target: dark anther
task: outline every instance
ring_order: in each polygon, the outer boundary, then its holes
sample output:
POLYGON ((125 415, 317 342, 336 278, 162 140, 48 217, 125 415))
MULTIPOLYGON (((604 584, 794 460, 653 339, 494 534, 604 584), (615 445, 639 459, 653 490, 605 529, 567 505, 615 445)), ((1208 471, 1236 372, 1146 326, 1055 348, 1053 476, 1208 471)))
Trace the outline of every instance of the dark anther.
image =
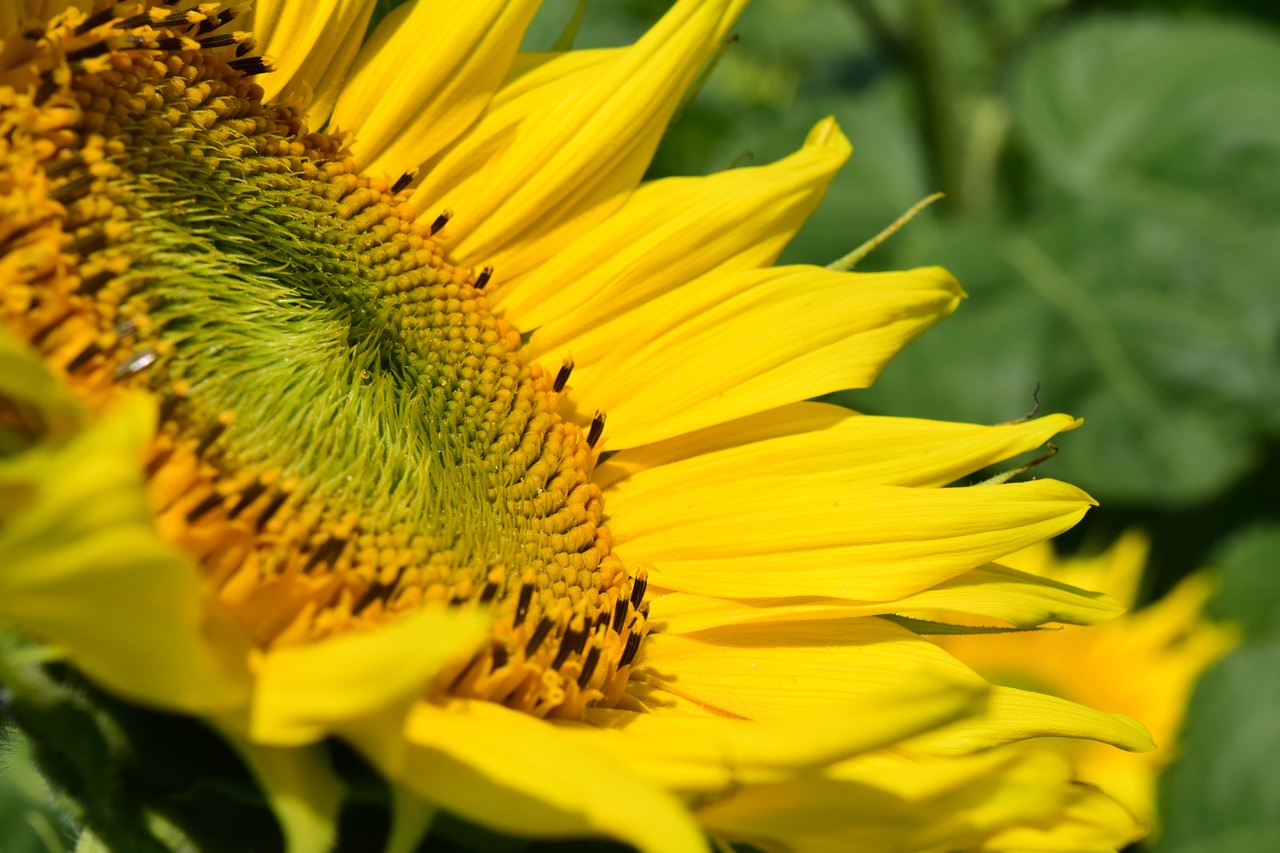
POLYGON ((360 613, 377 599, 382 598, 393 590, 393 585, 385 585, 379 582, 375 582, 368 587, 359 597, 352 606, 352 613, 360 613))
POLYGON ((647 621, 649 616, 650 606, 650 601, 643 601, 636 610, 640 616, 647 621))
POLYGON ((122 20, 118 25, 121 28, 126 30, 145 25, 153 25, 152 16, 147 13, 141 13, 122 20))
POLYGON ((236 57, 242 57, 254 49, 255 45, 252 41, 246 41, 237 45, 235 53, 236 57))
POLYGON ((477 277, 474 286, 476 290, 483 290, 491 280, 494 270, 493 266, 486 265, 477 277))
POLYGON ((242 76, 247 77, 272 72, 274 69, 263 56, 250 56, 231 60, 228 64, 232 69, 240 72, 242 76))
POLYGON ((99 345, 95 342, 88 345, 77 354, 67 365, 66 369, 68 373, 73 373, 88 363, 93 357, 101 352, 99 345))
POLYGON ((149 461, 144 470, 146 478, 151 479, 169 459, 172 454, 172 449, 164 449, 149 461))
POLYGON ((74 31, 76 35, 83 35, 93 29, 109 21, 114 17, 114 4, 91 15, 81 24, 74 31))
POLYGON ((196 35, 204 35, 231 21, 239 13, 235 8, 223 9, 218 15, 209 18, 200 24, 196 35))
POLYGON ((593 449, 602 436, 606 417, 603 412, 597 411, 594 416, 587 437, 587 445, 593 449))
POLYGON ((503 646, 495 643, 491 649, 492 664, 491 671, 501 669, 507 662, 509 658, 508 652, 503 646))
POLYGON ((218 493, 214 492, 201 501, 191 510, 187 514, 186 519, 189 524, 194 523, 204 515, 222 503, 223 498, 218 493))
POLYGON ((58 85, 49 72, 45 72, 41 77, 41 81, 34 96, 34 103, 39 106, 45 101, 58 89, 58 85))
POLYGON ((45 37, 46 32, 41 26, 33 26, 22 32, 22 37, 31 41, 38 41, 45 37))
POLYGON ((225 33, 203 38, 198 40, 202 48, 211 49, 229 46, 238 42, 236 34, 232 33, 225 33))
POLYGON ((611 627, 615 633, 621 634, 624 622, 628 612, 629 600, 624 598, 617 601, 614 610, 611 627))
POLYGON ((171 420, 176 411, 178 404, 183 400, 182 395, 170 391, 163 395, 159 409, 158 418, 159 423, 163 423, 171 420))
POLYGON ((564 662, 573 654, 580 652, 584 646, 587 636, 586 631, 576 631, 569 627, 561 640, 558 651, 552 665, 552 669, 559 669, 564 662))
POLYGON ((436 217, 429 229, 429 233, 433 236, 443 228, 453 216, 453 211, 450 209, 446 209, 436 217))
POLYGON ((633 633, 628 636, 623 652, 620 657, 618 665, 621 667, 629 665, 634 659, 639 648, 642 636, 638 633, 633 633))
POLYGON ((193 45, 191 41, 183 37, 165 37, 154 40, 156 50, 174 51, 191 49, 193 45))
POLYGON ((202 457, 208 451, 215 441, 220 438, 227 428, 227 422, 218 419, 204 434, 196 449, 195 454, 198 457, 202 457))
POLYGON ((499 586, 498 582, 488 581, 480 594, 480 602, 486 604, 492 601, 498 592, 499 586))
POLYGON ((45 174, 49 177, 55 177, 67 171, 82 167, 86 164, 80 154, 74 154, 70 156, 63 157, 45 166, 45 174))
POLYGON ((583 669, 577 680, 577 683, 580 689, 585 688, 594 672, 599 660, 601 652, 599 646, 593 646, 588 652, 587 656, 583 664, 583 669))
POLYGON ((83 237, 73 239, 65 245, 66 251, 82 255, 87 255, 105 248, 108 243, 107 235, 102 231, 96 231, 83 237))
MULTIPOLYGON (((395 181, 390 190, 393 195, 402 192, 414 179, 418 173, 418 169, 415 167, 405 172, 395 181)), ((434 234, 437 229, 433 227, 431 234, 434 234)))
POLYGON ((574 362, 572 357, 566 357, 554 380, 553 389, 556 393, 563 391, 566 386, 574 367, 574 362))
POLYGON ((633 607, 639 609, 643 600, 644 595, 647 588, 647 577, 637 577, 634 582, 630 597, 630 602, 633 607))
POLYGON ((554 624, 552 620, 546 617, 542 617, 525 647, 525 657, 532 657, 540 647, 554 624))
POLYGON ((40 347, 49 334, 55 329, 59 327, 62 323, 72 316, 72 311, 69 310, 64 312, 50 324, 44 327, 34 334, 31 339, 31 344, 36 347, 40 347))
POLYGON ((117 367, 114 375, 117 380, 128 378, 140 372, 155 362, 158 358, 157 352, 151 349, 147 349, 140 352, 127 362, 117 367))
POLYGON ((263 529, 284 504, 288 497, 287 493, 281 492, 276 495, 272 498, 264 509, 261 515, 257 518, 255 526, 259 532, 263 529))
POLYGON ((246 509, 259 497, 265 492, 266 486, 259 481, 254 481, 247 487, 243 491, 240 498, 228 514, 229 518, 234 519, 246 509))
POLYGON ((93 295, 115 277, 115 273, 109 270, 102 270, 81 281, 77 291, 82 294, 89 295, 93 295))
POLYGON ((86 173, 77 176, 56 187, 48 194, 53 200, 63 202, 82 195, 89 190, 95 179, 94 175, 86 173))
POLYGON ((302 571, 306 574, 321 563, 332 563, 342 552, 347 544, 347 540, 337 537, 331 537, 321 544, 310 556, 302 571))
POLYGON ((66 58, 69 62, 81 61, 85 59, 93 58, 108 53, 111 49, 107 42, 100 41, 67 53, 66 58))
POLYGON ((533 585, 527 583, 522 585, 518 600, 514 623, 516 627, 522 624, 527 615, 528 609, 531 602, 533 591, 533 585))

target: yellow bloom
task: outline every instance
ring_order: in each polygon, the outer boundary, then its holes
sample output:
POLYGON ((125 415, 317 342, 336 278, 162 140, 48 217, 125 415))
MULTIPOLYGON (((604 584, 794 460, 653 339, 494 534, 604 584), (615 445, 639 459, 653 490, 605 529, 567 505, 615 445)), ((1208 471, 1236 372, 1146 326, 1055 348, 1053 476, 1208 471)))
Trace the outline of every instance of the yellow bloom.
POLYGON ((806 809, 822 808, 855 838, 877 839, 876 818, 893 813, 903 845, 964 844, 1064 806, 1070 788, 1022 760, 973 755, 990 746, 1048 734, 1147 749, 1147 733, 1132 720, 984 681, 913 631, 938 610, 1019 627, 1100 621, 1119 611, 1111 600, 1003 567, 993 561, 1071 527, 1092 500, 1055 480, 941 489, 976 470, 1031 450, 1077 422, 1063 415, 992 427, 864 416, 804 399, 870 383, 898 348, 956 307, 962 291, 943 269, 867 274, 771 265, 851 150, 832 119, 819 122, 796 154, 767 166, 645 184, 640 179, 678 100, 738 17, 740 0, 683 0, 630 48, 526 55, 516 49, 536 2, 405 3, 362 40, 373 2, 262 0, 247 19, 214 6, 136 2, 62 11, 28 0, 24 20, 0 18, 1 315, 12 336, 0 349, 0 427, 10 454, 0 462, 0 618, 40 639, 103 687, 137 703, 212 719, 259 774, 294 849, 324 849, 340 793, 315 743, 341 736, 396 784, 393 844, 408 850, 434 807, 522 836, 610 835, 647 850, 703 850, 703 826, 725 837, 785 841, 806 809), (946 725, 913 746, 920 766, 883 779, 874 750, 946 725), (796 808, 757 811, 752 797, 796 808))
MULTIPOLYGON (((1069 626, 1019 637, 1017 642, 1000 642, 997 636, 940 637, 940 644, 994 683, 1016 685, 1143 720, 1159 748, 1142 755, 1130 755, 1081 741, 1054 744, 1074 763, 1076 779, 1102 788, 1150 826, 1156 824, 1156 784, 1159 773, 1176 756, 1176 737, 1193 685, 1202 671, 1230 648, 1234 641, 1233 630, 1201 621, 1200 613, 1210 591, 1209 577, 1201 573, 1188 577, 1158 602, 1097 627, 1084 630, 1069 626)), ((1126 534, 1108 551, 1094 558, 1058 559, 1047 542, 1005 558, 1005 563, 1045 578, 1105 591, 1127 607, 1134 607, 1149 544, 1141 534, 1126 534)))

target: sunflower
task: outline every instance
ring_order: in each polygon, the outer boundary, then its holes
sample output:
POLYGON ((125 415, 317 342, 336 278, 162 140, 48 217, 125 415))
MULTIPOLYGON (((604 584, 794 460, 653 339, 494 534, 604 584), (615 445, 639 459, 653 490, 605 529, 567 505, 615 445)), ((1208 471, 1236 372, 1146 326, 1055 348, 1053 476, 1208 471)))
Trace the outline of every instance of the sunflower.
MULTIPOLYGON (((1176 754, 1174 744, 1192 689, 1201 672, 1229 650, 1236 640, 1233 629, 1202 621, 1201 612, 1211 590, 1210 577, 1202 571, 1183 580, 1164 597, 1139 610, 1089 630, 1066 627, 1029 636, 1016 643, 1000 643, 992 636, 938 637, 938 641, 946 649, 994 683, 1013 684, 1142 719, 1161 748, 1141 755, 1124 754, 1081 741, 1053 743, 1073 764, 1075 778, 1106 791, 1148 826, 1157 826, 1156 787, 1159 775, 1176 754)), ((1048 542, 1007 557, 1004 562, 1039 576, 1106 592, 1128 608, 1134 608, 1149 546, 1146 536, 1130 531, 1105 552, 1094 557, 1058 558, 1048 542)))
MULTIPOLYGON (((332 769, 325 743, 344 742, 392 785, 391 849, 411 850, 436 809, 522 837, 608 836, 647 850, 705 850, 704 831, 763 844, 821 844, 805 814, 821 811, 838 839, 893 815, 895 845, 965 845, 1071 805, 1068 778, 1041 763, 980 754, 992 746, 1049 734, 1149 749, 1139 723, 1033 692, 992 686, 927 640, 938 611, 1024 630, 1048 622, 1095 623, 1119 612, 1112 600, 998 565, 999 558, 1069 529, 1093 501, 1053 479, 944 488, 1078 425, 1064 414, 988 427, 868 416, 805 399, 870 383, 897 349, 955 308, 963 292, 944 269, 868 274, 773 263, 852 149, 832 119, 819 122, 793 156, 708 177, 641 181, 665 125, 742 10, 738 0, 681 0, 637 43, 620 49, 519 53, 536 2, 402 3, 365 36, 374 2, 265 2, 245 8, 150 0, 92 5, 29 1, 0 21, 0 286, 0 448, 0 619, 22 632, 1 671, 39 748, 38 684, 82 674, 107 706, 131 705, 201 718, 240 753, 270 798, 291 850, 327 848, 345 776, 332 769)), ((88 807, 84 821, 109 844, 120 812, 88 807)))

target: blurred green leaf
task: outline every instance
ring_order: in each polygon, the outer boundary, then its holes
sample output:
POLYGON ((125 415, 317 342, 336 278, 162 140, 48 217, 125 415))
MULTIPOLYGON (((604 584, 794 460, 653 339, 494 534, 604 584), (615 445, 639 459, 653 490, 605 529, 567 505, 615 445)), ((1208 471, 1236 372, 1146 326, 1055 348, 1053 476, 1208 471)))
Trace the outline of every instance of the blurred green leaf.
POLYGON ((1164 830, 1156 850, 1161 853, 1269 853, 1280 848, 1280 778, 1274 768, 1275 757, 1280 754, 1280 717, 1275 710, 1280 704, 1280 644, 1271 642, 1239 648, 1201 679, 1191 704, 1180 759, 1164 777, 1161 794, 1164 830))
POLYGON ((1237 622, 1248 637, 1280 636, 1280 524, 1270 524, 1249 529, 1238 534, 1225 545, 1212 563, 1217 569, 1218 591, 1208 610, 1215 619, 1237 622))
POLYGON ((1274 282, 1280 252, 1280 86, 1280 39, 1221 22, 1100 18, 1048 34, 1033 44, 1012 79, 1014 136, 1031 168, 1017 192, 1028 199, 1025 217, 978 217, 913 231, 904 252, 912 262, 940 261, 952 267, 975 299, 886 370, 883 387, 852 398, 852 405, 926 415, 987 420, 1018 414, 1010 398, 1030 396, 1029 370, 1043 385, 1048 406, 1085 417, 1088 426, 1070 439, 1051 470, 1110 502, 1181 504, 1213 497, 1254 464, 1262 441, 1280 425, 1280 293, 1274 282), (1019 362, 1025 378, 1010 387, 1003 361, 1019 362), (927 389, 931 412, 909 399, 927 389))

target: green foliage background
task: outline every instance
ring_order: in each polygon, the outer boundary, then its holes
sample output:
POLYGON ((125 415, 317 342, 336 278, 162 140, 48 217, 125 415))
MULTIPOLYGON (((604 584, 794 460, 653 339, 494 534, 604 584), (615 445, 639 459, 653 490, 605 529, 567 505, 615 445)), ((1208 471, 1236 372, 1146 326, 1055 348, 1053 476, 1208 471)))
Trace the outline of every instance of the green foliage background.
MULTIPOLYGON (((1215 567, 1221 585, 1211 615, 1241 624, 1246 641, 1202 680, 1186 724, 1180 759, 1162 785, 1163 835, 1151 845, 1159 853, 1263 853, 1280 847, 1280 643, 1280 194, 1280 6, 1266 2, 1030 0, 755 0, 737 30, 740 38, 668 134, 650 175, 697 174, 772 160, 795 150, 814 121, 834 114, 855 144, 855 154, 783 261, 828 264, 878 232, 914 203, 938 189, 948 194, 859 264, 866 270, 941 263, 957 274, 971 297, 952 317, 911 345, 871 389, 837 395, 835 401, 869 412, 992 423, 1023 416, 1034 404, 1084 417, 1087 426, 1061 438, 1061 453, 1036 472, 1077 483, 1103 503, 1063 543, 1067 549, 1100 549, 1126 527, 1142 526, 1155 540, 1147 591, 1152 599, 1196 567, 1215 567)), ((39 809, 41 786, 17 742, 0 759, 0 851, 57 851, 70 845, 55 816, 39 809)), ((618 45, 632 40, 663 12, 665 0, 597 0, 582 15, 577 46, 618 45)), ((546 0, 525 47, 544 50, 556 42, 578 6, 574 0, 546 0)), ((479 846, 515 850, 521 843, 492 839, 479 846)))

